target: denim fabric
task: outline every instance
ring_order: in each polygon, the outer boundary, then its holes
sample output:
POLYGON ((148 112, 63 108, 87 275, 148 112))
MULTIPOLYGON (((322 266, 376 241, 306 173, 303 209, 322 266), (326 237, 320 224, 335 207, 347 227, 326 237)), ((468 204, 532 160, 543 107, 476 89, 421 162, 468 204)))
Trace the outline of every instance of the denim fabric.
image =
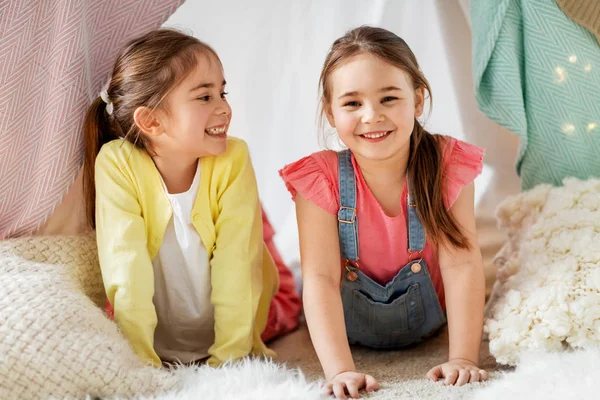
MULTIPOLYGON (((350 343, 381 349, 398 348, 416 343, 433 334, 447 322, 441 307, 424 259, 415 259, 406 264, 390 282, 383 286, 371 279, 360 270, 358 239, 358 219, 356 213, 356 180, 349 150, 338 153, 340 196, 340 210, 338 214, 340 248, 342 256, 346 262, 341 284, 341 294, 347 335, 350 343)), ((410 194, 408 198, 408 252, 421 252, 425 246, 426 236, 410 194)))

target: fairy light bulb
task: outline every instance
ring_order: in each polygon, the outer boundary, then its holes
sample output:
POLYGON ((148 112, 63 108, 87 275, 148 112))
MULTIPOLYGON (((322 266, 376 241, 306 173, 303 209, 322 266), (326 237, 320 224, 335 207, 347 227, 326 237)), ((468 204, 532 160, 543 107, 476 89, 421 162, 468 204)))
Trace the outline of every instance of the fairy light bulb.
POLYGON ((557 66, 554 71, 554 79, 556 83, 561 84, 566 80, 568 75, 565 69, 559 66, 557 66))
POLYGON ((566 135, 571 136, 575 131, 575 127, 572 123, 566 122, 561 125, 561 129, 566 135))

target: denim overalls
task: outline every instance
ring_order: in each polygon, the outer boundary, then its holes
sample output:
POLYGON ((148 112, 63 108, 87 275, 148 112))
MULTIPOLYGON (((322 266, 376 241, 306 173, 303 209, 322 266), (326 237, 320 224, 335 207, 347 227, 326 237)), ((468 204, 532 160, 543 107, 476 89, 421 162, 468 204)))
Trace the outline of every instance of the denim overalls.
MULTIPOLYGON (((338 153, 338 169, 340 189, 340 208, 338 213, 340 250, 345 262, 341 285, 341 294, 347 335, 350 343, 380 349, 398 348, 418 342, 437 331, 446 321, 424 259, 410 260, 390 282, 383 286, 374 281, 359 270, 358 222, 356 215, 356 180, 349 149, 338 153)), ((408 202, 408 253, 420 253, 424 249, 426 240, 425 233, 409 191, 408 202)))

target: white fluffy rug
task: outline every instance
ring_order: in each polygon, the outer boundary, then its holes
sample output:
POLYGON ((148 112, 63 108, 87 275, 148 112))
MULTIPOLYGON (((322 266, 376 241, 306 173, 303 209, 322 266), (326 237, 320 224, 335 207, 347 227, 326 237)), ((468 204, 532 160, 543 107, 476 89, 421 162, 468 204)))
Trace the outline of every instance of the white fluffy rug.
POLYGON ((527 353, 521 356, 520 363, 515 372, 504 373, 500 378, 492 381, 489 386, 478 391, 474 394, 473 399, 482 400, 510 399, 545 400, 592 399, 600 397, 598 393, 598 384, 600 380, 600 351, 579 351, 571 353, 527 353))
POLYGON ((299 370, 292 370, 276 363, 257 360, 246 360, 237 364, 215 369, 206 366, 189 368, 181 368, 173 373, 178 377, 182 389, 154 397, 140 397, 139 400, 196 400, 200 399, 213 400, 278 400, 282 399, 299 400, 317 400, 327 398, 321 394, 319 382, 309 383, 299 370))
MULTIPOLYGON (((510 399, 545 400, 592 399, 597 397, 597 384, 600 380, 600 352, 592 351, 567 353, 526 353, 522 355, 520 364, 514 372, 495 372, 491 381, 486 385, 479 384, 462 387, 446 387, 441 384, 434 384, 423 379, 408 380, 392 386, 384 385, 380 391, 365 397, 371 400, 414 399, 459 399, 482 400, 510 399)), ((309 383, 298 370, 288 369, 277 364, 254 361, 248 361, 228 368, 214 369, 206 367, 181 369, 175 372, 182 384, 182 390, 154 397, 140 397, 139 400, 195 400, 199 399, 216 400, 277 400, 281 399, 318 400, 327 398, 321 394, 319 382, 309 383)), ((124 398, 115 398, 111 400, 124 400, 124 398)))

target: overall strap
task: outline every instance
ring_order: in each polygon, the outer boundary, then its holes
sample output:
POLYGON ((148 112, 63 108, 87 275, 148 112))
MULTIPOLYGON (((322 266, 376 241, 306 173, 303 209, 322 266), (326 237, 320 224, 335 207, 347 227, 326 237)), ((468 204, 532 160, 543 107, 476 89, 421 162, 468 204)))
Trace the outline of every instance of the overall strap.
POLYGON ((359 258, 358 243, 358 223, 356 213, 356 179, 352 162, 352 155, 349 150, 345 150, 338 153, 338 168, 340 201, 340 208, 338 212, 338 222, 340 246, 341 254, 344 259, 356 262, 359 258))

